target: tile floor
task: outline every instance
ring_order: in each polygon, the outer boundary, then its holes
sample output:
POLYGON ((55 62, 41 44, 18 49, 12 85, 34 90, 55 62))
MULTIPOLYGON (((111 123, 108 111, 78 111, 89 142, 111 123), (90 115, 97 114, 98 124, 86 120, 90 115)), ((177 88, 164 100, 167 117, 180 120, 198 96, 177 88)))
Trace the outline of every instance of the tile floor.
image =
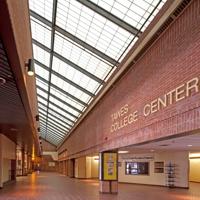
POLYGON ((164 187, 150 186, 139 185, 131 184, 119 184, 119 191, 118 195, 99 194, 99 188, 98 181, 94 180, 85 180, 71 179, 62 175, 55 173, 34 173, 26 177, 19 177, 16 183, 13 183, 4 187, 4 188, 0 190, 0 200, 200 200, 200 184, 196 183, 191 183, 190 189, 169 189, 164 187))

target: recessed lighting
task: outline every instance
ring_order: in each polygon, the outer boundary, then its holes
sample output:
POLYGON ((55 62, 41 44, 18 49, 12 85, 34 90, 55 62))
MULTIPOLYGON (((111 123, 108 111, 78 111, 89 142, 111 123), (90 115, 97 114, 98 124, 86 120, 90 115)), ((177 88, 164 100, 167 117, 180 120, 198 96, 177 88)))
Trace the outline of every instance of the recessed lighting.
POLYGON ((190 147, 194 145, 188 144, 187 146, 190 147))
POLYGON ((119 154, 124 154, 130 152, 128 151, 118 151, 119 154))
POLYGON ((153 150, 149 150, 152 152, 156 151, 152 149, 153 150))

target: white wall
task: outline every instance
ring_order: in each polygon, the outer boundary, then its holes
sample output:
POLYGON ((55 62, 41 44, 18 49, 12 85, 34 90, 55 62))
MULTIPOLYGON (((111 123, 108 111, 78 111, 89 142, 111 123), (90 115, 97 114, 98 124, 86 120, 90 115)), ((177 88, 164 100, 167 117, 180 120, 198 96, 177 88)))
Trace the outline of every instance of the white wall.
POLYGON ((16 144, 9 139, 4 135, 0 134, 0 165, 1 163, 0 171, 0 187, 2 187, 2 184, 9 180, 9 175, 11 167, 11 159, 16 159, 16 144))
POLYGON ((86 178, 86 157, 81 157, 76 159, 75 160, 75 178, 86 178))
POLYGON ((91 159, 93 158, 89 157, 86 157, 86 178, 91 178, 92 177, 91 166, 91 159))
POLYGON ((190 159, 190 176, 189 180, 195 182, 200 182, 200 158, 192 158, 194 159, 190 159))
POLYGON ((98 173, 99 167, 98 169, 99 164, 99 160, 97 160, 97 157, 86 157, 86 178, 98 178, 98 173))
POLYGON ((177 176, 175 184, 178 187, 188 187, 188 182, 189 162, 189 156, 188 152, 174 152, 169 152, 156 153, 148 154, 128 154, 129 158, 136 158, 139 156, 140 158, 149 156, 153 158, 151 159, 138 159, 131 160, 133 161, 144 162, 149 162, 149 175, 126 175, 125 172, 125 162, 127 161, 132 161, 127 158, 126 159, 125 159, 121 157, 125 157, 125 155, 119 155, 119 162, 121 162, 121 167, 119 167, 119 172, 118 170, 119 178, 119 182, 134 183, 144 184, 157 185, 166 185, 167 182, 167 178, 165 173, 154 173, 154 162, 164 161, 164 166, 170 162, 176 164, 177 168, 176 172, 177 176))

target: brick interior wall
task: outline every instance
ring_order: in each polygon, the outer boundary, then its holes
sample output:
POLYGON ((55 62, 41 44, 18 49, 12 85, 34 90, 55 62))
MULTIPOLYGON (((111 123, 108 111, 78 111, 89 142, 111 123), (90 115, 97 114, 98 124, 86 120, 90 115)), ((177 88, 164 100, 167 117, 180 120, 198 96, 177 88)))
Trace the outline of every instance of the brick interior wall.
POLYGON ((200 5, 200 1, 194 0, 173 23, 136 63, 132 67, 121 80, 118 81, 76 129, 73 133, 60 148, 59 152, 66 148, 71 157, 79 156, 85 154, 143 142, 156 139, 183 133, 191 133, 200 130, 200 123, 198 123, 200 119, 200 92, 196 93, 153 114, 145 118, 141 113, 144 105, 174 89, 184 83, 195 77, 200 77, 200 5), (140 117, 136 122, 115 132, 111 133, 110 129, 112 124, 111 115, 126 104, 129 104, 129 113, 134 112, 134 110, 138 110, 140 117))

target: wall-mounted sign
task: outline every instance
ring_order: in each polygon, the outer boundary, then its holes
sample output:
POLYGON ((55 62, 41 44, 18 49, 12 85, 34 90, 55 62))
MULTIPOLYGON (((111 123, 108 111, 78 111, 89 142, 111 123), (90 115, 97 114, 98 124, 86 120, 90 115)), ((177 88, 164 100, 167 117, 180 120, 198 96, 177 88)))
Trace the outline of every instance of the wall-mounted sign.
POLYGON ((152 101, 145 104, 140 110, 136 110, 132 111, 129 105, 127 104, 124 105, 115 112, 111 114, 111 122, 112 122, 110 130, 112 133, 121 129, 129 125, 133 124, 140 119, 141 116, 146 117, 147 117, 165 108, 170 105, 187 98, 193 94, 200 92, 200 77, 195 77, 173 89, 172 90, 157 98, 152 100, 152 101))
POLYGON ((104 152, 103 154, 102 152, 101 159, 101 167, 100 171, 101 171, 100 175, 100 179, 105 181, 109 180, 107 181, 114 181, 118 179, 117 172, 117 163, 118 158, 117 153, 113 152, 104 152))

